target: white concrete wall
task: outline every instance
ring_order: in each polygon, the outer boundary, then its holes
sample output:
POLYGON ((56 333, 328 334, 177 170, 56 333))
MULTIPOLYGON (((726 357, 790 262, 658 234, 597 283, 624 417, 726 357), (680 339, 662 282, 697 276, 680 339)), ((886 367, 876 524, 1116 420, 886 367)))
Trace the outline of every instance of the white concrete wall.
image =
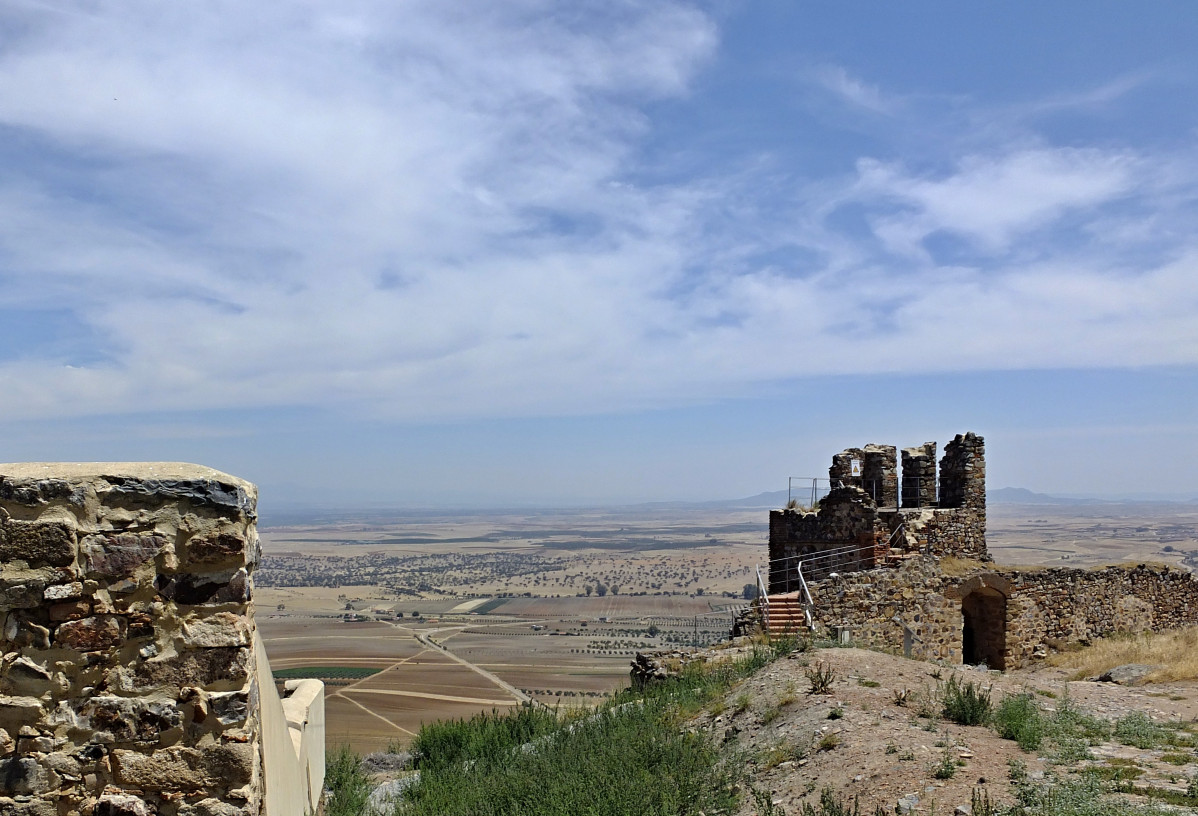
POLYGON ((279 697, 261 639, 255 634, 254 641, 262 734, 261 741, 263 755, 265 816, 304 816, 317 813, 324 784, 325 756, 324 684, 318 680, 289 681, 286 686, 289 695, 284 699, 279 697))

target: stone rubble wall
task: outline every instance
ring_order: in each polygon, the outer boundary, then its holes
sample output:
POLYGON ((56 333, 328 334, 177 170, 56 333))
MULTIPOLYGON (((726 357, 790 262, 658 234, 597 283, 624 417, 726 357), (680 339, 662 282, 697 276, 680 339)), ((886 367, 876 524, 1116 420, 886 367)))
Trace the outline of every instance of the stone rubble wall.
POLYGON ((905 561, 898 569, 879 569, 868 572, 842 574, 809 585, 814 603, 817 630, 830 638, 844 631, 854 644, 896 652, 922 660, 941 660, 959 664, 961 657, 961 604, 946 596, 946 590, 953 582, 941 573, 936 558, 922 557, 905 561))
POLYGON ((269 680, 269 667, 256 665, 251 574, 261 554, 255 525, 257 489, 248 482, 193 464, 0 464, 0 625, 4 644, 0 667, 0 813, 16 816, 257 816, 264 808, 259 673, 269 680))
POLYGON ((809 583, 818 631, 832 638, 843 630, 854 643, 923 659, 959 663, 962 659, 963 623, 962 604, 967 595, 979 589, 999 592, 1006 598, 1004 668, 1020 668, 1048 651, 1120 632, 1158 631, 1198 624, 1198 579, 1188 572, 1160 565, 1115 566, 1094 570, 1072 569, 1018 570, 989 567, 960 577, 943 574, 937 557, 923 556, 905 561, 899 568, 844 574, 809 583))
POLYGON ((936 460, 937 443, 933 441, 917 447, 903 449, 901 453, 902 467, 902 508, 924 508, 935 507, 937 503, 936 460))
POLYGON ((1047 647, 1083 642, 1120 632, 1143 633, 1198 625, 1198 580, 1191 573, 1162 565, 1140 565, 1134 567, 1112 566, 1094 570, 1056 568, 1041 570, 999 570, 1000 574, 1011 582, 1007 619, 1008 666, 1024 665, 1047 647))

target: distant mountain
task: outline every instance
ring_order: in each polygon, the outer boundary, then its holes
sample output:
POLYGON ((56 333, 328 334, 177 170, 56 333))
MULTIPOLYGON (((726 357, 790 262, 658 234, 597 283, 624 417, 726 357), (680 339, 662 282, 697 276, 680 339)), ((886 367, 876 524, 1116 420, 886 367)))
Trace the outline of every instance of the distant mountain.
POLYGON ((987 502, 993 504, 1051 505, 1085 505, 1106 503, 1098 499, 1060 497, 1034 492, 1025 488, 1009 487, 987 490, 987 502))
POLYGON ((746 498, 716 502, 711 503, 729 507, 766 507, 777 509, 785 506, 788 500, 788 491, 784 490, 764 492, 746 498))

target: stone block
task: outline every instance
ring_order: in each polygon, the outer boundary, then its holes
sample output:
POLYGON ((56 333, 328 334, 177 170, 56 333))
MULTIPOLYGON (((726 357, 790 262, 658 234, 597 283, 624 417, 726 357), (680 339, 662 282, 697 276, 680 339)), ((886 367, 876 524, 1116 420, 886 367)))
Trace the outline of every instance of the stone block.
POLYGON ((83 586, 81 582, 76 581, 64 584, 59 584, 46 587, 43 592, 43 596, 46 601, 60 601, 76 599, 82 596, 83 592, 83 586))
POLYGON ((8 794, 22 794, 35 795, 57 789, 62 781, 58 774, 42 766, 36 759, 29 757, 8 757, 0 760, 0 792, 8 794))
POLYGON ((51 605, 48 609, 49 618, 51 622, 57 623, 70 620, 78 620, 91 614, 91 604, 81 600, 79 601, 70 601, 51 605))
POLYGON ((248 623, 244 617, 225 612, 222 612, 207 616, 193 616, 183 621, 181 629, 182 645, 186 649, 244 646, 250 642, 250 633, 248 623))
POLYGON ((107 793, 100 797, 93 810, 93 816, 154 816, 156 811, 152 808, 142 799, 131 794, 119 793, 107 793))
POLYGON ((167 657, 146 660, 131 670, 120 668, 111 671, 105 681, 114 689, 126 692, 141 692, 159 688, 171 688, 180 689, 186 686, 206 687, 223 681, 240 684, 248 677, 250 661, 250 650, 246 647, 222 647, 218 648, 194 650, 167 657))
POLYGON ((168 548, 168 542, 164 537, 156 534, 136 534, 126 533, 110 535, 91 535, 84 538, 80 547, 83 557, 84 568, 87 574, 109 578, 121 579, 131 577, 141 565, 151 560, 168 548))
POLYGON ((223 726, 239 725, 245 722, 248 716, 249 696, 247 692, 218 692, 210 695, 208 705, 212 713, 223 726))
POLYGON ((25 796, 21 802, 9 797, 0 797, 0 816, 58 816, 58 810, 55 804, 51 801, 39 798, 31 799, 25 796))
POLYGON ((93 727, 111 734, 117 742, 144 741, 156 742, 163 731, 181 726, 183 713, 172 702, 164 700, 148 700, 141 698, 127 698, 111 696, 95 697, 84 707, 84 714, 90 718, 93 727))
POLYGON ((75 530, 63 522, 31 522, 10 520, 0 526, 0 561, 23 561, 30 565, 68 566, 75 561, 75 530))
POLYGON ((209 536, 196 536, 189 540, 186 545, 187 561, 192 564, 215 564, 235 561, 244 565, 247 561, 247 541, 243 536, 227 533, 221 533, 209 536))
POLYGON ((150 754, 118 749, 112 753, 117 778, 121 783, 151 791, 178 791, 237 787, 250 782, 253 776, 254 758, 253 746, 246 744, 217 745, 200 749, 183 747, 170 748, 156 751, 150 754))
POLYGON ((45 666, 25 656, 20 656, 14 661, 5 665, 0 687, 5 694, 20 696, 39 696, 49 690, 53 684, 51 674, 45 666))
POLYGON ((80 651, 94 651, 114 647, 124 640, 124 620, 116 616, 95 616, 61 624, 55 632, 55 644, 80 651))
POLYGON ((160 575, 155 584, 160 596, 166 600, 182 605, 220 604, 227 603, 247 603, 250 598, 250 585, 248 575, 242 568, 225 580, 211 576, 186 574, 172 576, 160 575))

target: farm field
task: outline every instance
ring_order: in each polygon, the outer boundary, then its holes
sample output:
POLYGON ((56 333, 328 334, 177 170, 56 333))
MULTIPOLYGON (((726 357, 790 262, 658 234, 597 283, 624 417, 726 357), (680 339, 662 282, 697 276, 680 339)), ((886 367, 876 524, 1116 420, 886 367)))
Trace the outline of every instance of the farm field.
MULTIPOLYGON (((745 584, 754 582, 754 565, 765 562, 768 507, 752 510, 553 513, 342 519, 263 529, 264 562, 255 577, 259 626, 273 669, 345 674, 325 679, 328 739, 367 752, 410 741, 422 722, 467 716, 530 698, 552 705, 587 705, 627 685, 629 664, 635 651, 710 642, 725 637, 745 584), (363 668, 378 671, 368 677, 354 676, 363 668)), ((1107 505, 1061 506, 992 504, 988 512, 991 555, 1004 564, 1086 567, 1135 559, 1198 566, 1198 508, 1191 505, 1107 505)))

